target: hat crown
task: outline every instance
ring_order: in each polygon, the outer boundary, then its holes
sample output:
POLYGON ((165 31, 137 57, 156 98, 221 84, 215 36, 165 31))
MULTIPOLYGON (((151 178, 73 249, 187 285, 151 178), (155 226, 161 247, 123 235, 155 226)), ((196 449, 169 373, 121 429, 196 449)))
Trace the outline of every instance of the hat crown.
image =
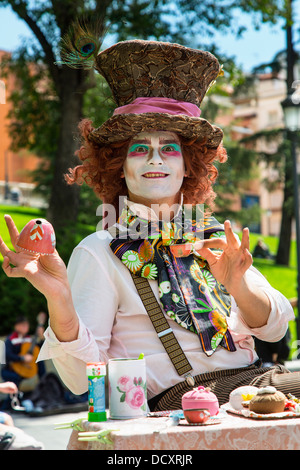
POLYGON ((140 97, 164 97, 192 103, 199 107, 209 87, 217 77, 220 71, 220 65, 215 56, 208 52, 189 48, 176 44, 153 41, 132 40, 118 43, 103 51, 97 56, 95 68, 106 80, 111 89, 115 101, 118 107, 126 105, 140 97))

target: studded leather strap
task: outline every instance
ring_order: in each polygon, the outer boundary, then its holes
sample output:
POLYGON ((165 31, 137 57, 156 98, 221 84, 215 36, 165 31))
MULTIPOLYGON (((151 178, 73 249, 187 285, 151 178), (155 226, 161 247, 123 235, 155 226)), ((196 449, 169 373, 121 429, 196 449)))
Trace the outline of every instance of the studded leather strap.
POLYGON ((135 285, 147 312, 160 340, 161 341, 177 372, 181 376, 185 376, 186 380, 193 386, 193 377, 189 373, 192 369, 192 368, 176 338, 173 331, 170 327, 155 296, 147 279, 143 277, 137 276, 131 273, 135 285))

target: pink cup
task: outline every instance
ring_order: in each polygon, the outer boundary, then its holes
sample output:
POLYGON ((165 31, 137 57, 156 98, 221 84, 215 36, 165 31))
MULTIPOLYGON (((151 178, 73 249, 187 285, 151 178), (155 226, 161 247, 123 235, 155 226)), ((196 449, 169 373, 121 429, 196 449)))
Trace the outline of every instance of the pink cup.
POLYGON ((186 409, 183 411, 186 419, 188 423, 194 424, 198 423, 199 424, 203 424, 209 419, 210 415, 209 411, 206 409, 198 408, 200 409, 186 409))

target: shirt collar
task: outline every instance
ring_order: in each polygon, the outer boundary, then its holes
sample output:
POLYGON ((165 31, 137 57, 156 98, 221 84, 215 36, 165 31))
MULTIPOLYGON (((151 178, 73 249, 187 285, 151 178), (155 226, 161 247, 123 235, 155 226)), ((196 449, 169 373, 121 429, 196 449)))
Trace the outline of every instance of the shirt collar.
MULTIPOLYGON (((155 221, 159 220, 156 213, 155 212, 152 208, 139 203, 135 203, 131 201, 127 198, 124 198, 124 206, 129 208, 132 213, 142 219, 152 221, 156 220, 155 221)), ((180 196, 180 200, 175 216, 176 217, 182 208, 183 202, 183 195, 181 192, 180 196)))

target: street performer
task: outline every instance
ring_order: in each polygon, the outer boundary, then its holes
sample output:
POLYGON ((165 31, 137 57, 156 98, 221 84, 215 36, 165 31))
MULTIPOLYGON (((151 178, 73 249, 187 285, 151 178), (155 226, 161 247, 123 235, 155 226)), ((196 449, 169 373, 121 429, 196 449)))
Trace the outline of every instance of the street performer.
MULTIPOLYGON (((86 363, 93 361, 107 362, 111 358, 136 358, 142 351, 146 358, 148 403, 151 410, 181 409, 181 395, 196 385, 209 386, 219 399, 220 404, 227 402, 231 391, 242 385, 273 386, 285 393, 300 397, 300 375, 289 371, 281 365, 261 369, 252 337, 271 342, 277 341, 285 335, 289 322, 294 316, 290 303, 279 291, 275 290, 253 266, 249 246, 249 229, 244 229, 240 240, 233 232, 230 221, 220 224, 212 215, 214 197, 213 184, 218 174, 214 162, 226 162, 227 156, 222 143, 223 131, 201 117, 200 105, 207 91, 222 71, 217 59, 210 53, 174 44, 152 41, 133 40, 118 43, 94 56, 94 67, 107 80, 117 106, 112 117, 96 129, 88 119, 79 123, 83 142, 78 154, 83 164, 71 169, 66 178, 69 184, 87 182, 103 202, 104 209, 116 214, 117 218, 83 240, 75 249, 66 268, 58 253, 50 256, 34 255, 17 250, 12 252, 1 241, 0 250, 4 258, 3 269, 8 276, 26 278, 47 298, 50 320, 39 360, 52 359, 62 379, 72 392, 81 394, 87 391, 86 363), (163 330, 153 323, 140 289, 150 287, 149 298, 163 315, 163 330), (179 349, 177 354, 169 356, 168 343, 179 349)), ((11 218, 5 217, 13 245, 16 246, 18 232, 11 218)))

